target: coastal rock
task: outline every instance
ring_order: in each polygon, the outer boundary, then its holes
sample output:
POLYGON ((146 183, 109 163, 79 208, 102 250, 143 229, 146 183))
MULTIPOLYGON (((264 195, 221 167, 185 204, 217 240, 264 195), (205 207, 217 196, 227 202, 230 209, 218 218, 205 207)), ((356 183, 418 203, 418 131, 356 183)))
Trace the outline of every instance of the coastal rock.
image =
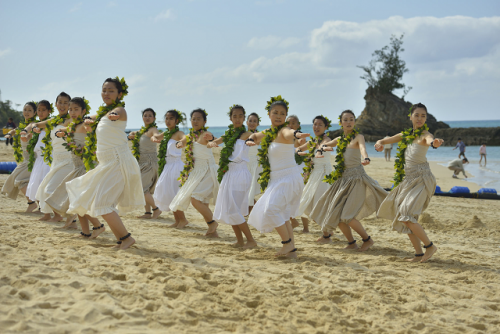
POLYGON ((489 146, 500 146, 500 127, 485 128, 474 127, 470 128, 458 128, 438 129, 434 134, 436 138, 440 138, 444 139, 444 146, 455 146, 460 137, 467 146, 476 145, 480 145, 485 144, 489 146))

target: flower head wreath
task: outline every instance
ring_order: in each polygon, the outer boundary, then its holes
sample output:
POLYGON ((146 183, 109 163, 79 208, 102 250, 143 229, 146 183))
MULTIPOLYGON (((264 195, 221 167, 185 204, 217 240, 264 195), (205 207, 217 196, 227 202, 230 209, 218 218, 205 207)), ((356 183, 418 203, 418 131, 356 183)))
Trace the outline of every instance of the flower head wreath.
POLYGON ((129 86, 128 85, 123 77, 120 79, 118 76, 114 78, 119 81, 122 87, 122 96, 120 100, 121 100, 126 96, 127 96, 129 92, 128 91, 129 86))
MULTIPOLYGON (((236 108, 240 108, 244 110, 244 109, 241 105, 237 104, 233 104, 233 105, 229 107, 229 111, 227 113, 228 117, 229 116, 231 115, 231 111, 236 108)), ((260 119, 259 120, 260 122, 260 119)))
POLYGON ((85 99, 85 97, 82 97, 83 101, 84 101, 85 109, 86 111, 84 115, 90 114, 89 113, 91 109, 90 105, 89 104, 89 100, 85 99))
POLYGON ((271 106, 274 102, 280 101, 285 103, 288 110, 289 102, 284 99, 281 95, 279 95, 275 97, 271 97, 271 98, 268 102, 267 100, 267 104, 265 108, 269 114, 271 106))
POLYGON ((332 123, 332 121, 330 119, 323 115, 321 115, 326 121, 327 122, 325 126, 326 127, 325 130, 328 130, 330 127, 332 123))

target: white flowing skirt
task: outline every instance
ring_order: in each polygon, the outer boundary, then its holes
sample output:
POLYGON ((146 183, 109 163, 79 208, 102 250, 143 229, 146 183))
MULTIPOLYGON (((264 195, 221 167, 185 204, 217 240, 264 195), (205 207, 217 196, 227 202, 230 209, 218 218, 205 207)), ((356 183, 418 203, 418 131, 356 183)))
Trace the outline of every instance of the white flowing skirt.
POLYGON ((314 206, 325 192, 329 189, 330 185, 327 183, 323 182, 324 176, 328 174, 332 171, 331 165, 321 165, 317 164, 311 173, 307 183, 304 188, 302 194, 299 207, 298 214, 300 216, 304 214, 309 216, 314 206))
POLYGON ((248 164, 248 169, 251 174, 252 180, 251 178, 251 183, 248 198, 248 206, 254 206, 255 200, 255 196, 259 195, 261 192, 260 184, 258 183, 259 175, 262 171, 263 170, 259 163, 257 159, 251 159, 248 164))
POLYGON ((45 202, 47 198, 53 194, 56 189, 66 177, 70 173, 72 172, 73 168, 71 153, 69 152, 53 153, 53 161, 51 165, 50 170, 44 178, 39 187, 35 196, 38 201, 40 206, 41 212, 46 213, 52 213, 53 211, 51 207, 45 202))
POLYGON ((296 165, 295 166, 277 171, 271 171, 270 180, 267 188, 262 196, 257 202, 251 212, 247 223, 251 225, 261 232, 270 232, 274 229, 282 225, 292 217, 297 216, 301 196, 304 186, 302 177, 296 165))
POLYGON ((166 212, 170 211, 169 207, 173 199, 180 190, 180 181, 178 181, 180 174, 183 169, 184 165, 180 157, 176 158, 170 157, 166 157, 167 160, 163 170, 157 182, 155 191, 153 195, 154 200, 156 205, 161 209, 159 210, 166 212))
POLYGON ((26 195, 31 201, 36 201, 36 194, 41 183, 50 170, 50 166, 45 163, 43 159, 43 155, 42 155, 37 152, 37 156, 33 166, 29 183, 27 188, 26 195))
POLYGON ((81 216, 87 214, 93 217, 101 216, 113 212, 120 213, 124 213, 136 210, 142 210, 145 205, 140 169, 137 161, 126 144, 102 151, 97 150, 97 156, 99 163, 95 169, 91 170, 84 175, 66 183, 66 188, 68 193, 70 205, 67 213, 77 214, 81 216))
POLYGON ((213 217, 216 221, 230 225, 239 225, 245 222, 244 216, 248 215, 248 199, 252 177, 245 162, 240 163, 230 163, 228 171, 225 174, 220 185, 213 217))
POLYGON ((214 162, 209 159, 196 159, 194 168, 190 173, 188 179, 174 198, 169 206, 172 211, 186 211, 188 208, 192 198, 196 199, 207 204, 212 200, 212 203, 216 202, 219 188, 219 184, 217 178, 217 171, 218 167, 214 162))

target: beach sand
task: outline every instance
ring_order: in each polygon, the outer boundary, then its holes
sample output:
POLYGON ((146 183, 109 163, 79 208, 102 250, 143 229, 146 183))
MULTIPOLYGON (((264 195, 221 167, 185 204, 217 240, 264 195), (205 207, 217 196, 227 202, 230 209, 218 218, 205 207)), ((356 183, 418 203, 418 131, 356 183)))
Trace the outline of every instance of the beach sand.
MULTIPOLYGON (((345 240, 339 230, 333 235, 333 244, 319 245, 314 242, 320 235, 319 227, 311 222, 311 234, 295 233, 299 259, 282 260, 273 258, 280 240, 277 233, 262 234, 252 230, 260 248, 240 251, 230 245, 235 241, 231 227, 219 226, 220 239, 214 240, 202 237, 207 227, 200 215, 191 206, 186 214, 191 223, 184 231, 166 228, 174 221, 171 213, 163 213, 158 220, 142 220, 134 218, 143 211, 125 215, 122 219, 138 243, 128 251, 117 251, 109 247, 116 241, 109 229, 93 242, 74 237, 80 232, 59 229, 64 223, 38 222, 39 215, 23 213, 27 201, 20 196, 14 202, 1 195, 0 240, 0 333, 49 333, 297 333, 496 333, 500 327, 500 230, 500 201, 441 197, 434 197, 421 221, 431 239, 439 249, 429 263, 407 263, 402 259, 414 253, 408 238, 391 230, 391 222, 371 216, 361 221, 376 243, 369 252, 344 251, 345 240)), ((394 167, 382 159, 373 159, 366 172, 386 187, 390 186, 394 167)), ((430 163, 441 189, 448 190, 454 185, 466 185, 473 191, 478 189, 471 183, 452 179, 448 168, 430 163)), ((12 150, 0 147, 0 161, 12 161, 12 150)), ((1 187, 8 175, 0 175, 1 187)))

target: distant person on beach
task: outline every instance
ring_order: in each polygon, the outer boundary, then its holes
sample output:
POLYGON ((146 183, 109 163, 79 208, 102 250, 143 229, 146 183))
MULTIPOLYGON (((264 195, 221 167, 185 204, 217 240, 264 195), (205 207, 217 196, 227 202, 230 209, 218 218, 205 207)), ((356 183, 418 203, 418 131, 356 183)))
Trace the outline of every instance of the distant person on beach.
POLYGON ((455 150, 457 148, 461 149, 460 150, 460 152, 458 156, 460 159, 460 156, 463 156, 463 158, 467 158, 465 156, 465 149, 466 145, 465 144, 461 139, 462 138, 458 138, 458 141, 454 149, 453 150, 455 150))
MULTIPOLYGON (((386 161, 390 161, 391 149, 392 151, 393 144, 388 144, 384 145, 384 152, 386 161)), ((383 138, 390 138, 390 134, 388 133, 386 137, 383 138)))
POLYGON ((487 161, 486 160, 486 144, 482 144, 482 145, 479 150, 480 156, 480 160, 479 162, 480 166, 483 158, 483 156, 485 161, 484 165, 486 166, 487 161))
MULTIPOLYGON (((9 129, 15 129, 16 127, 15 122, 14 124, 13 118, 9 118, 7 123, 6 124, 4 128, 9 129)), ((14 138, 12 137, 6 139, 6 146, 10 145, 9 144, 9 142, 12 147, 14 138)))
POLYGON ((463 159, 456 159, 451 161, 448 165, 448 169, 455 171, 453 172, 455 173, 451 176, 454 178, 457 178, 458 180, 458 175, 461 171, 466 179, 467 177, 466 173, 465 175, 464 164, 467 163, 468 163, 468 159, 464 157, 463 159))

